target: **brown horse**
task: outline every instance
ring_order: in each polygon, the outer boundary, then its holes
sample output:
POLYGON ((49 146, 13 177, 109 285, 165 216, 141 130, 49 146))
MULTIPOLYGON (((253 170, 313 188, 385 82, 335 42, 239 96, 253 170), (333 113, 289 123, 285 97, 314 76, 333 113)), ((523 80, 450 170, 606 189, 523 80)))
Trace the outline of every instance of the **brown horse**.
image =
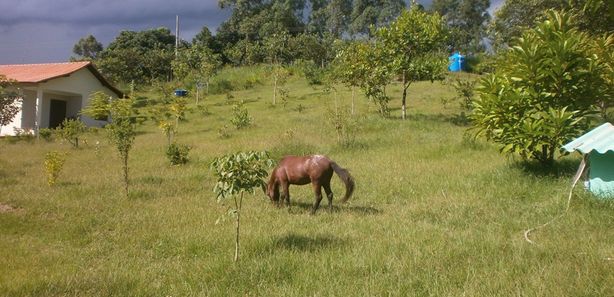
POLYGON ((308 156, 287 156, 282 159, 272 173, 269 181, 267 185, 266 193, 274 203, 279 204, 280 193, 279 188, 281 185, 283 191, 282 202, 285 200, 287 207, 290 203, 289 184, 299 185, 312 184, 315 195, 315 201, 311 213, 314 214, 318 208, 322 198, 321 188, 323 187, 327 195, 329 212, 332 208, 333 191, 331 191, 330 182, 334 171, 341 179, 344 183, 346 188, 346 192, 342 202, 346 202, 353 193, 355 184, 354 180, 347 170, 340 167, 335 162, 324 156, 320 155, 312 155, 308 156))

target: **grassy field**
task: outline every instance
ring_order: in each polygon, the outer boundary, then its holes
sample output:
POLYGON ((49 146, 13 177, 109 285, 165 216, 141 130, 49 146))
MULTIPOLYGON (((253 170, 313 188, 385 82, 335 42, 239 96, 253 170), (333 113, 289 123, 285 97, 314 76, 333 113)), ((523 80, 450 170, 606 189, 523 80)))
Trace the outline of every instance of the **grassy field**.
MULTIPOLYGON (((286 107, 271 105, 271 86, 263 79, 251 89, 232 92, 233 99, 221 94, 203 99, 208 114, 194 109, 180 127, 177 141, 192 146, 190 164, 170 167, 164 153, 166 138, 152 122, 142 126, 130 158, 131 192, 126 199, 122 191, 119 159, 102 132, 87 134, 87 144, 76 150, 61 141, 0 141, 0 296, 603 296, 614 296, 614 203, 597 200, 577 188, 568 215, 531 235, 535 246, 524 241, 523 231, 546 222, 564 210, 571 177, 578 163, 578 156, 568 157, 550 171, 524 165, 499 154, 495 146, 463 137, 467 127, 459 124, 457 103, 444 108, 440 99, 454 96, 449 86, 421 82, 409 88, 409 120, 399 120, 399 87, 392 86, 392 119, 382 119, 375 113, 376 108, 359 95, 357 99, 355 140, 350 146, 339 146, 333 128, 327 124, 327 109, 335 107, 335 97, 294 78, 289 84, 290 98, 286 107), (241 261, 233 264, 233 222, 215 223, 229 206, 217 203, 212 192, 214 181, 208 166, 214 157, 241 150, 269 150, 276 159, 286 154, 323 153, 350 170, 358 183, 355 194, 346 205, 337 203, 344 191, 340 180, 333 176, 334 212, 321 208, 314 217, 308 214, 313 198, 311 187, 291 187, 292 208, 275 209, 261 193, 247 197, 242 218, 241 261), (47 187, 43 166, 44 153, 54 150, 67 152, 68 158, 57 186, 47 187), (232 101, 244 100, 254 126, 236 131, 230 123, 232 101), (219 129, 227 124, 230 138, 220 138, 219 129)), ((350 92, 342 87, 336 105, 347 108, 350 103, 350 92)))

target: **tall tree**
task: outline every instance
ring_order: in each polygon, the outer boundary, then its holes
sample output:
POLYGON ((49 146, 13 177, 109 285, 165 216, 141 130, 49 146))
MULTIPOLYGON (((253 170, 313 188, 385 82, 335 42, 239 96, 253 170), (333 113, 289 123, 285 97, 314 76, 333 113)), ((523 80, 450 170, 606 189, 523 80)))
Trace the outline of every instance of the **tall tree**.
POLYGON ((487 10, 490 5, 490 0, 434 0, 432 8, 445 18, 448 25, 453 32, 450 36, 450 43, 456 49, 466 52, 468 51, 473 52, 481 51, 484 47, 482 45, 482 41, 486 34, 486 26, 491 17, 487 10))
POLYGON ((96 40, 96 39, 93 35, 89 35, 83 38, 82 38, 74 45, 73 49, 73 53, 79 56, 75 59, 84 60, 95 60, 100 52, 103 50, 102 44, 96 40))
POLYGON ((215 39, 208 27, 204 26, 203 26, 199 32, 195 36, 192 40, 192 45, 195 46, 206 47, 211 49, 215 49, 216 48, 215 39))
POLYGON ((137 32, 133 31, 123 31, 101 52, 97 60, 100 70, 114 80, 127 83, 133 80, 137 82, 147 82, 153 80, 161 80, 168 79, 171 74, 171 62, 174 57, 175 36, 173 36, 168 28, 161 27, 156 29, 151 29, 137 32))
POLYGON ((322 35, 328 33, 338 38, 348 30, 350 15, 352 11, 352 0, 311 0, 311 12, 308 23, 309 31, 322 35))
POLYGON ((293 36, 298 34, 304 32, 303 13, 305 6, 305 0, 219 0, 220 7, 228 9, 232 11, 230 18, 223 23, 218 31, 219 39, 226 59, 231 61, 236 64, 247 64, 255 62, 261 62, 263 56, 260 42, 267 37, 275 34, 288 33, 293 36))
POLYGON ((354 0, 352 11, 350 17, 351 21, 350 25, 350 33, 355 36, 370 36, 370 27, 372 26, 379 27, 387 25, 397 17, 406 6, 404 0, 354 0))
POLYGON ((495 16, 489 26, 489 35, 496 48, 507 46, 514 38, 518 38, 524 30, 531 28, 538 22, 542 21, 546 18, 544 12, 549 9, 554 9, 559 10, 564 9, 569 11, 576 16, 574 20, 576 26, 581 30, 594 35, 599 35, 614 31, 614 2, 610 0, 506 0, 502 7, 495 14, 495 16))

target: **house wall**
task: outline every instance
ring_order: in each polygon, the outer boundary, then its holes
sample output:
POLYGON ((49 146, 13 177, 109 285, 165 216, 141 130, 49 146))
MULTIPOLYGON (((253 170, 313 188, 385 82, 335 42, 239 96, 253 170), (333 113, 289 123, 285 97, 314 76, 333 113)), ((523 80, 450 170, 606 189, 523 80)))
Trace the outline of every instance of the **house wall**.
MULTIPOLYGON (((89 95, 94 92, 98 91, 102 91, 109 96, 116 98, 117 96, 109 89, 102 84, 86 67, 68 76, 57 78, 44 83, 39 84, 40 87, 51 92, 55 91, 72 93, 77 96, 81 96, 81 101, 80 106, 67 107, 75 114, 76 109, 80 110, 89 105, 89 95)), ((85 116, 80 117, 84 123, 89 126, 101 126, 107 123, 104 121, 97 121, 85 116)), ((47 119, 42 120, 43 125, 48 125, 49 106, 50 98, 46 98, 43 96, 45 100, 44 101, 43 116, 47 115, 47 119)))
MULTIPOLYGON (((118 97, 113 92, 102 84, 87 68, 84 68, 68 76, 56 78, 43 83, 33 85, 21 86, 24 97, 22 103, 22 109, 15 117, 11 124, 1 127, 0 135, 14 135, 15 129, 34 130, 36 119, 36 103, 37 89, 41 88, 43 92, 41 111, 41 128, 47 128, 49 124, 50 100, 54 99, 67 101, 67 117, 78 117, 80 111, 89 104, 89 95, 94 92, 101 91, 113 98, 118 97)), ((80 116, 81 120, 88 126, 96 126, 100 127, 108 122, 94 120, 85 116, 80 116)))

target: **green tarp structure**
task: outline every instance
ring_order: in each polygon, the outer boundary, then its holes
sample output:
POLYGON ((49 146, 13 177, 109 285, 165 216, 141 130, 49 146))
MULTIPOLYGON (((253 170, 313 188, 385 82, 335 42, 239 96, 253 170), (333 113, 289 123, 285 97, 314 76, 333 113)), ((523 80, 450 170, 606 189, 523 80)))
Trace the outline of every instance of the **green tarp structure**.
POLYGON ((597 197, 614 199, 614 126, 609 123, 605 123, 562 147, 567 151, 572 152, 577 151, 583 154, 584 158, 588 163, 587 185, 589 191, 596 195, 597 197))

